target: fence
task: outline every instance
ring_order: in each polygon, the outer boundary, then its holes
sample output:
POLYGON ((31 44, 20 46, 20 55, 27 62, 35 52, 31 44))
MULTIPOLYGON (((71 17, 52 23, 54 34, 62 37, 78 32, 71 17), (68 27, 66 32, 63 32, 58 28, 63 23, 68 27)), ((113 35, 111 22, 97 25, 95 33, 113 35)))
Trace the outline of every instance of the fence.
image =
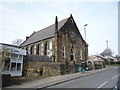
POLYGON ((50 58, 47 56, 43 56, 28 54, 30 55, 26 55, 24 60, 25 64, 27 62, 52 62, 52 58, 50 58))

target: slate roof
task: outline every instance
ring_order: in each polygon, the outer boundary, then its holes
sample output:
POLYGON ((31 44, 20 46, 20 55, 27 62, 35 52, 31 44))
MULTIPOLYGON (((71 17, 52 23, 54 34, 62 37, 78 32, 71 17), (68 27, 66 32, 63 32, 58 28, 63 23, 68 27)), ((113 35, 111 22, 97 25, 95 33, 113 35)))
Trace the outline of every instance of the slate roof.
MULTIPOLYGON (((31 36, 23 42, 20 46, 21 47, 25 46, 32 43, 42 40, 52 37, 54 37, 55 29, 55 24, 53 24, 43 29, 33 33, 32 35, 31 33, 31 36)), ((66 23, 69 18, 65 18, 67 19, 62 20, 59 22, 58 23, 58 31, 61 27, 62 29, 62 26, 66 23)))

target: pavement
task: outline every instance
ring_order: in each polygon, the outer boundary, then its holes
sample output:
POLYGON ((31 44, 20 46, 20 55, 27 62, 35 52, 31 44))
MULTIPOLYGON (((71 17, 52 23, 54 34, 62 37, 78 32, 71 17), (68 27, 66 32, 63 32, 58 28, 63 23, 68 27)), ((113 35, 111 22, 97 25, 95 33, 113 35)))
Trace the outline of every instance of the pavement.
POLYGON ((106 70, 110 70, 114 68, 113 66, 106 66, 106 68, 100 69, 95 70, 85 71, 85 73, 78 72, 78 73, 69 74, 57 76, 47 78, 38 80, 32 81, 27 82, 20 85, 14 85, 6 87, 4 88, 40 88, 41 89, 49 87, 55 85, 66 82, 72 80, 87 76, 92 75, 96 73, 98 73, 106 70))

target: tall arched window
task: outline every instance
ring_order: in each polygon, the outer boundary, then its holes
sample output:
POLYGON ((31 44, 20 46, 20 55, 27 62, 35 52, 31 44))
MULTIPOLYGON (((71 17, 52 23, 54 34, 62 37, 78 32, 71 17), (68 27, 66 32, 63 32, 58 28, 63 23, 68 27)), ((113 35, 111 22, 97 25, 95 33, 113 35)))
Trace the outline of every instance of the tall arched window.
POLYGON ((27 55, 28 53, 28 47, 25 48, 27 55))
POLYGON ((80 51, 81 61, 83 58, 83 54, 82 50, 80 51))
POLYGON ((51 41, 48 42, 48 47, 47 54, 49 57, 52 56, 52 46, 53 42, 51 41))
POLYGON ((62 57, 65 58, 65 46, 63 46, 62 49, 62 57))
POLYGON ((36 54, 39 55, 39 44, 37 44, 36 50, 36 54))
POLYGON ((44 43, 41 43, 41 45, 40 49, 41 47, 40 52, 41 52, 40 55, 44 55, 44 43))
POLYGON ((46 57, 47 53, 47 40, 44 44, 44 54, 46 57))
POLYGON ((74 54, 73 49, 71 49, 70 60, 74 60, 74 54))
POLYGON ((30 52, 30 54, 34 54, 34 45, 31 45, 30 52))

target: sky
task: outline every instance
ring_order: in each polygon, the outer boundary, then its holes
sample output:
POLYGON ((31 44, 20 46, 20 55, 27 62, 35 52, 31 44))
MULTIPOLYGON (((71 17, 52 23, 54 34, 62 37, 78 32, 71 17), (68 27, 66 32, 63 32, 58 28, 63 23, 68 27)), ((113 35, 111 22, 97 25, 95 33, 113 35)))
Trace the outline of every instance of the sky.
POLYGON ((83 38, 85 38, 84 35, 84 25, 87 24, 89 25, 87 26, 86 27, 86 41, 89 45, 89 55, 101 54, 99 53, 103 52, 103 50, 107 48, 106 41, 107 39, 108 41, 108 47, 115 53, 112 55, 117 55, 118 53, 118 2, 114 1, 110 2, 87 2, 89 1, 83 2, 78 2, 80 1, 74 2, 48 2, 50 1, 46 2, 42 1, 43 2, 25 2, 23 1, 19 2, 15 1, 17 2, 2 1, 1 3, 0 1, 0 42, 3 43, 12 44, 12 41, 16 39, 21 39, 25 40, 26 38, 26 36, 30 36, 34 31, 37 31, 42 29, 52 24, 54 24, 55 20, 55 16, 58 16, 58 21, 59 21, 68 17, 72 14, 74 19, 83 38))

